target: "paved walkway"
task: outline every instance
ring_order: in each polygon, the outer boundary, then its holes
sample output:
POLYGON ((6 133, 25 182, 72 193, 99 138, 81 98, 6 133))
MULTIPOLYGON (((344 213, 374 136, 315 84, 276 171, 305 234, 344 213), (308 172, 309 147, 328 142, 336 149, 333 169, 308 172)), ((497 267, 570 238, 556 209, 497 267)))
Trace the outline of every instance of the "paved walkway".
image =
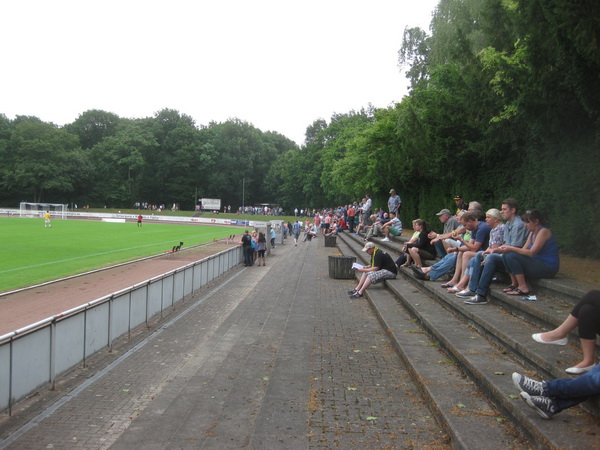
POLYGON ((445 436, 420 397, 365 299, 350 300, 346 294, 354 282, 328 278, 327 255, 337 254, 337 249, 323 247, 323 238, 309 243, 279 246, 273 251, 266 267, 237 268, 201 292, 150 331, 143 330, 113 354, 103 353, 90 361, 90 365, 64 377, 58 391, 45 393, 14 408, 13 416, 0 419, 0 448, 77 448, 152 449, 175 448, 389 448, 447 446, 445 436))

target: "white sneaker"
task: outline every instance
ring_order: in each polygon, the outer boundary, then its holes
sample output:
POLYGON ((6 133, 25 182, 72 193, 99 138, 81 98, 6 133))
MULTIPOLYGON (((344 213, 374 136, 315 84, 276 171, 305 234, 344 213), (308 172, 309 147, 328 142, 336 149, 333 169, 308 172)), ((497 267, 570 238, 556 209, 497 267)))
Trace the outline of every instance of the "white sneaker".
POLYGON ((384 242, 388 242, 391 240, 387 237, 384 238, 380 241, 384 242))

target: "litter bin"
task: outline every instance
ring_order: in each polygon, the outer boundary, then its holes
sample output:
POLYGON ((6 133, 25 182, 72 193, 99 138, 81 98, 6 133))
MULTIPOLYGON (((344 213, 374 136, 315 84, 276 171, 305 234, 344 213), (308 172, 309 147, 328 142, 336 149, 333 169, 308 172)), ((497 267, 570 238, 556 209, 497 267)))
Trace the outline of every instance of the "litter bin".
POLYGON ((329 256, 329 274, 330 278, 337 279, 354 279, 354 271, 352 268, 352 264, 356 261, 356 257, 352 256, 329 256))
POLYGON ((325 236, 325 238, 324 243, 325 247, 335 247, 336 245, 336 236, 325 236))

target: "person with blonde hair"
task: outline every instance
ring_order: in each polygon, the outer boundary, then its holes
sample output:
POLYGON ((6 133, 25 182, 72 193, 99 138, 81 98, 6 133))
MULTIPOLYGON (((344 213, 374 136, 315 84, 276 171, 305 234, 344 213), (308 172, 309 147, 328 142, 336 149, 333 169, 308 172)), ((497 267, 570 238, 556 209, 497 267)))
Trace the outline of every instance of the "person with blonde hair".
MULTIPOLYGON (((448 291, 452 293, 460 293, 467 288, 473 268, 473 263, 477 260, 473 258, 480 252, 463 252, 462 261, 457 261, 457 269, 452 280, 449 281, 448 291)), ((487 225, 491 228, 489 236, 489 245, 487 249, 480 251, 483 257, 493 252, 497 248, 504 243, 504 238, 505 226, 502 221, 502 216, 500 211, 495 208, 487 210, 485 221, 487 225)), ((474 294, 470 293, 471 297, 474 294)))

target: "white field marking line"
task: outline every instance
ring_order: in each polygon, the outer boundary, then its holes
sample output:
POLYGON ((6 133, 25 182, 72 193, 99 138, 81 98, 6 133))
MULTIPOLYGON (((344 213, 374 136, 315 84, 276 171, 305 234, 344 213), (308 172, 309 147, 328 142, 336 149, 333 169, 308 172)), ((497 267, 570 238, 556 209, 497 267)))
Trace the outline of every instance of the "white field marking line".
POLYGON ((28 266, 17 267, 0 271, 0 275, 1 274, 24 270, 46 266, 61 263, 72 261, 80 260, 118 252, 127 251, 134 249, 143 248, 161 245, 171 244, 175 241, 171 240, 166 242, 149 244, 146 245, 122 248, 115 250, 84 255, 82 256, 52 261, 47 262, 28 266))
POLYGON ((129 357, 145 346, 150 340, 156 337, 183 317, 189 312, 205 302, 216 293, 230 283, 240 275, 245 272, 245 267, 230 278, 224 281, 221 285, 217 286, 212 290, 182 311, 175 317, 170 320, 158 329, 114 361, 91 377, 50 406, 19 429, 0 442, 0 449, 4 449, 42 421, 50 416, 65 404, 71 400, 129 357))

